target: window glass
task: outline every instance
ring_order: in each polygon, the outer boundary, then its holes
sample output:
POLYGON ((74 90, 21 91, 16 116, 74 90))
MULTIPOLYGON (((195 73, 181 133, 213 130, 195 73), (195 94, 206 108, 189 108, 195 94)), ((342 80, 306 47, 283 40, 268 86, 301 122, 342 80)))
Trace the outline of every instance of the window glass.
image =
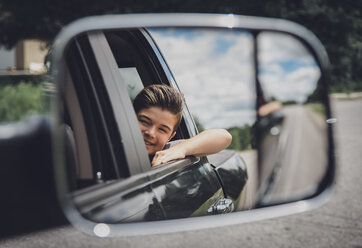
POLYGON ((121 72, 122 82, 126 84, 128 93, 132 101, 135 98, 138 93, 142 90, 143 86, 142 81, 135 67, 127 67, 125 68, 119 68, 120 74, 121 72))

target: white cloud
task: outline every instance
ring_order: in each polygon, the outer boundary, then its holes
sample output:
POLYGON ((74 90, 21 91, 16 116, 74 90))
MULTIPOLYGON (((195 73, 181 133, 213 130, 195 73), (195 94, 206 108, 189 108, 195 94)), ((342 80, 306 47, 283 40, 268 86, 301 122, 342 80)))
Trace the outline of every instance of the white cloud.
POLYGON ((290 60, 297 61, 304 63, 313 63, 314 59, 303 44, 295 38, 289 35, 284 34, 280 34, 269 32, 262 32, 258 37, 258 45, 260 49, 259 56, 260 61, 264 64, 290 60))
POLYGON ((294 100, 297 102, 302 103, 306 101, 308 96, 316 89, 316 85, 318 80, 320 76, 320 72, 318 68, 314 66, 304 66, 290 72, 285 71, 276 73, 267 73, 260 75, 260 80, 263 86, 266 97, 274 96, 277 100, 282 101, 294 100))
POLYGON ((264 32, 258 38, 258 43, 260 47, 260 50, 258 58, 262 70, 259 76, 259 80, 263 88, 265 96, 268 98, 273 97, 280 101, 284 101, 293 100, 301 103, 307 100, 307 98, 316 88, 318 80, 320 77, 320 71, 313 57, 303 44, 291 36, 284 34, 279 34, 264 32))
POLYGON ((194 34, 179 35, 175 29, 173 37, 170 30, 163 30, 167 33, 161 32, 150 32, 168 63, 182 92, 185 96, 187 104, 191 112, 198 117, 201 123, 207 128, 221 127, 226 128, 237 125, 252 124, 255 120, 255 88, 253 80, 252 37, 247 33, 238 33, 231 31, 205 31, 201 30, 194 34))

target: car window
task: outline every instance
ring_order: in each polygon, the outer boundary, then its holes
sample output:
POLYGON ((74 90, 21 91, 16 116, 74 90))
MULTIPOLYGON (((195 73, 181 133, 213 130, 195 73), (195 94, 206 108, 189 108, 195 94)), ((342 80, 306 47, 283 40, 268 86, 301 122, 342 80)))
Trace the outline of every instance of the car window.
POLYGON ((160 82, 160 78, 156 77, 153 69, 150 65, 148 56, 142 48, 144 45, 138 36, 139 31, 135 30, 126 30, 128 31, 109 32, 105 32, 105 36, 108 42, 115 59, 123 80, 127 87, 128 92, 132 100, 136 94, 142 89, 144 85, 146 85, 160 82))
POLYGON ((119 72, 120 72, 123 83, 125 83, 127 86, 127 90, 129 95, 132 101, 135 98, 138 93, 142 90, 143 86, 142 81, 139 74, 138 73, 136 67, 125 67, 123 68, 119 68, 119 72))
MULTIPOLYGON (((161 65, 166 63, 163 60, 162 56, 158 56, 158 49, 149 35, 146 30, 138 29, 128 29, 116 32, 112 31, 104 32, 114 57, 117 63, 123 84, 125 84, 129 96, 132 101, 139 92, 146 86, 153 84, 165 84, 170 85, 172 79, 168 76, 171 74, 166 66, 161 65)), ((190 130, 190 123, 186 124, 185 118, 183 118, 177 131, 176 130, 176 135, 172 140, 184 139, 192 136, 190 130)))

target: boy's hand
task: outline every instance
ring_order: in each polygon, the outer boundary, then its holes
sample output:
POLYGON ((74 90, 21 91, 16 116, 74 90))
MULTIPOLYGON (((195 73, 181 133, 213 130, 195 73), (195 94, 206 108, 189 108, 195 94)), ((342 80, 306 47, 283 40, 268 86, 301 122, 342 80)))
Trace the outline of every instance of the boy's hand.
POLYGON ((176 146, 168 149, 156 152, 154 157, 152 161, 152 166, 155 166, 167 163, 168 162, 173 160, 185 158, 185 152, 181 149, 176 146))

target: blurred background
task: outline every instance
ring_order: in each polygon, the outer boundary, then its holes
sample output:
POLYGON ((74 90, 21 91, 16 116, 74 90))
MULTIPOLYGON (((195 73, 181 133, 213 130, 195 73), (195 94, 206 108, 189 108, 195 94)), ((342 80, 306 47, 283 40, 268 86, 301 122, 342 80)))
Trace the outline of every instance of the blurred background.
POLYGON ((2 76, 6 71, 23 70, 34 73, 42 70, 41 63, 47 52, 47 48, 61 28, 72 21, 81 17, 92 15, 129 13, 160 13, 167 12, 228 13, 281 18, 293 21, 305 26, 317 35, 326 48, 332 64, 332 92, 341 92, 349 94, 356 91, 362 91, 362 1, 347 0, 343 1, 333 0, 329 1, 321 0, 254 0, 224 1, 210 0, 206 2, 199 0, 173 0, 167 1, 155 0, 151 1, 129 0, 105 0, 101 1, 93 0, 80 0, 76 1, 70 0, 57 1, 45 0, 0 0, 0 71, 2 76), (37 49, 43 52, 38 56, 32 55, 28 52, 37 49))
POLYGON ((292 1, 284 0, 224 1, 210 0, 206 2, 199 0, 173 0, 167 1, 155 0, 151 1, 129 0, 100 0, 65 0, 61 1, 41 0, 0 0, 0 8, 0 122, 15 121, 38 107, 40 113, 45 109, 39 102, 43 85, 47 80, 40 76, 47 70, 44 64, 50 45, 58 32, 67 24, 81 17, 92 15, 131 13, 162 13, 166 12, 225 13, 281 18, 293 21, 303 25, 315 33, 325 46, 331 62, 332 77, 331 92, 336 99, 362 98, 362 52, 362 1, 347 0, 343 1, 334 0, 330 1, 320 0, 298 0, 292 1), (13 99, 23 99, 19 109, 10 114, 6 110, 7 106, 12 105, 13 99), (32 92, 31 96, 27 92, 32 92))

